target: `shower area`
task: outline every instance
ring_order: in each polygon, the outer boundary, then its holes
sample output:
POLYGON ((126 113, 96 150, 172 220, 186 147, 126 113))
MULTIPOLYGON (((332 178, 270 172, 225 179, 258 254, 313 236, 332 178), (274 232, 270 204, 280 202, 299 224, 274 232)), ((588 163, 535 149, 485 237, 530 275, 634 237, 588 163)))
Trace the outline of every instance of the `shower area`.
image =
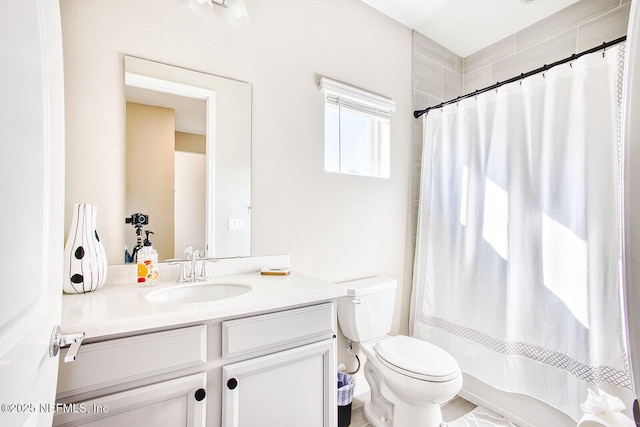
POLYGON ((595 12, 593 2, 581 1, 565 11, 462 60, 419 34, 414 32, 414 109, 429 111, 414 122, 414 207, 416 248, 409 332, 447 350, 458 362, 465 375, 462 397, 502 414, 522 426, 570 426, 580 420, 588 389, 619 397, 627 406, 625 413, 631 417, 634 395, 634 358, 640 350, 634 318, 640 299, 640 272, 633 242, 638 213, 633 165, 640 165, 633 143, 640 144, 640 135, 629 126, 635 107, 627 102, 640 97, 631 84, 639 28, 627 30, 627 21, 639 20, 636 4, 616 2, 595 12), (509 79, 509 84, 492 85, 509 79))

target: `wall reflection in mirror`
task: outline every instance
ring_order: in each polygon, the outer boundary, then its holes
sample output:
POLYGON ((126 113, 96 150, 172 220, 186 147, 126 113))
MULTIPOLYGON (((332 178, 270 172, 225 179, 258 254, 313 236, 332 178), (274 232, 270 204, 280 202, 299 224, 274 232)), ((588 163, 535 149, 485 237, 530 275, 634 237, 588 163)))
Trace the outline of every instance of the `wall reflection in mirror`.
POLYGON ((202 251, 209 257, 250 256, 251 202, 251 90, 249 83, 242 82, 132 57, 125 56, 126 134, 126 211, 122 221, 126 245, 123 255, 123 262, 135 262, 135 253, 142 244, 146 231, 152 231, 151 240, 161 259, 185 258, 184 250, 187 245, 202 251))

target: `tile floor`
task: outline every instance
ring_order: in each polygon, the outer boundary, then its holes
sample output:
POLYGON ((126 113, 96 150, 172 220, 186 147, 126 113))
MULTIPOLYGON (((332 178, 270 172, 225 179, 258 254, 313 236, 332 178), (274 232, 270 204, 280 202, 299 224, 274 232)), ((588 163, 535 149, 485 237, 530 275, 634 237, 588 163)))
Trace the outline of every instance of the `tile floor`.
MULTIPOLYGON (((445 422, 452 421, 463 416, 477 407, 473 404, 460 397, 457 397, 442 406, 443 419, 445 422)), ((363 406, 368 399, 370 394, 366 394, 354 397, 352 405, 352 411, 350 427, 371 427, 371 424, 368 423, 364 415, 363 406)))

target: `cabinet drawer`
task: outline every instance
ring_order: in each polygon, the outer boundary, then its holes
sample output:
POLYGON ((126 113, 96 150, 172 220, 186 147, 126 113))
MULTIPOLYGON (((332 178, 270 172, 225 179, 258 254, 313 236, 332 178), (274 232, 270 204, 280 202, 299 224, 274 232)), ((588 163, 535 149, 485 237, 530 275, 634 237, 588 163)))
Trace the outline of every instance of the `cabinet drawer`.
POLYGON ((206 393, 207 377, 206 373, 200 373, 133 389, 81 402, 77 402, 56 408, 53 420, 53 427, 92 426, 165 426, 204 427, 206 419, 206 393))
POLYGON ((293 346, 314 342, 333 337, 336 325, 334 303, 328 303, 313 306, 222 322, 222 358, 228 358, 246 355, 252 355, 265 354, 269 351, 281 350, 293 346))
POLYGON ((71 363, 63 363, 65 350, 61 353, 57 395, 59 399, 72 395, 122 383, 203 364, 207 362, 206 325, 198 325, 190 327, 129 337, 82 345, 75 361, 71 363))

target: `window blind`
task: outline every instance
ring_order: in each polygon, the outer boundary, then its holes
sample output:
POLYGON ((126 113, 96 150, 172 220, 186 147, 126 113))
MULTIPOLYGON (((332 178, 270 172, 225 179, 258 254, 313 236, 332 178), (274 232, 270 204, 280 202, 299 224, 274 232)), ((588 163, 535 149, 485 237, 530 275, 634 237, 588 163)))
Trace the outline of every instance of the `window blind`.
POLYGON ((342 83, 322 77, 320 80, 320 89, 325 91, 326 103, 353 110, 379 118, 389 120, 392 112, 394 112, 396 108, 395 102, 388 98, 342 83))

